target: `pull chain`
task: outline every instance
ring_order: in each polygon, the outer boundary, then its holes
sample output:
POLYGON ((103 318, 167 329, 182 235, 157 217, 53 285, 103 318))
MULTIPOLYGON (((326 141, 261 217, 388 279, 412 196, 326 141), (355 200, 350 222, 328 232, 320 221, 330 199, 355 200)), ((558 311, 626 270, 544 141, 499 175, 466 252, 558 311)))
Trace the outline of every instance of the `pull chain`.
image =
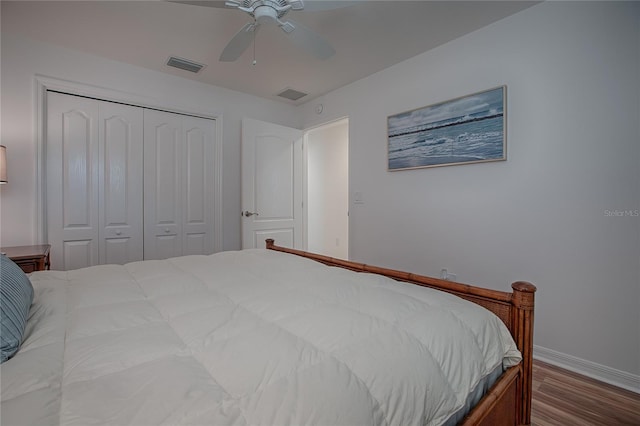
POLYGON ((254 67, 257 63, 256 58, 256 29, 254 29, 253 34, 253 60, 252 64, 254 67))

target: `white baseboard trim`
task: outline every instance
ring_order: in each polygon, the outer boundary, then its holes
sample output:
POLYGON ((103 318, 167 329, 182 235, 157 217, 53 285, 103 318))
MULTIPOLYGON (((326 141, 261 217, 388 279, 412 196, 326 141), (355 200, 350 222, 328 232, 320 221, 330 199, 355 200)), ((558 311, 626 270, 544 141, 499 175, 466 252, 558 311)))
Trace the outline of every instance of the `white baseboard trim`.
POLYGON ((579 374, 619 387, 640 394, 640 375, 636 375, 582 359, 546 348, 534 345, 533 352, 533 358, 549 364, 554 365, 579 374))

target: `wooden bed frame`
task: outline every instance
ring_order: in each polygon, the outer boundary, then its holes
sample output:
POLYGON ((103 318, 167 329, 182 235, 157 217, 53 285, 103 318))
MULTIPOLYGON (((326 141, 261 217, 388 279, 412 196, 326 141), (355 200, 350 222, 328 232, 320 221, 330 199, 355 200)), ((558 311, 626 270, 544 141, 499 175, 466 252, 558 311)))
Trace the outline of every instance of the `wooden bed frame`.
POLYGON ((505 324, 511 333, 522 355, 523 359, 521 363, 508 369, 489 390, 482 399, 459 424, 464 426, 475 425, 497 426, 502 425, 529 425, 531 420, 532 364, 534 304, 536 288, 533 284, 526 282, 516 282, 511 285, 513 292, 502 292, 444 280, 343 260, 293 249, 276 246, 273 239, 266 239, 266 249, 298 255, 332 266, 340 267, 359 272, 367 272, 386 276, 396 280, 433 288, 451 293, 485 307, 497 315, 505 324))

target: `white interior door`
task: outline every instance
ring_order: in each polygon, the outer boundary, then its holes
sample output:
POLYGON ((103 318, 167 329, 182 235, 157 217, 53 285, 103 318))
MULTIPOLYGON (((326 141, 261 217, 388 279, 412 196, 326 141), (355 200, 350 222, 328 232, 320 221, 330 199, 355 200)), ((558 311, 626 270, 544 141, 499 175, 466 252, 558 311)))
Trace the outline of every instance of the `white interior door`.
POLYGON ((251 119, 242 119, 242 234, 243 248, 263 248, 265 239, 272 238, 281 246, 301 249, 303 244, 302 199, 302 130, 295 129, 251 119))
POLYGON ((156 110, 144 110, 144 259, 163 259, 182 255, 182 207, 183 203, 182 194, 182 163, 183 151, 181 123, 181 116, 156 110))
POLYGON ((75 269, 98 264, 98 233, 99 223, 98 200, 98 153, 98 122, 99 112, 98 103, 94 100, 51 92, 48 96, 47 111, 47 221, 48 242, 52 245, 51 256, 51 269, 67 270, 75 269))
POLYGON ((122 264, 143 259, 143 210, 142 197, 143 173, 142 169, 143 153, 143 112, 142 108, 108 102, 99 102, 100 115, 99 126, 99 208, 99 254, 100 264, 122 264))
POLYGON ((183 203, 184 209, 183 218, 183 254, 210 254, 214 252, 214 213, 215 157, 214 149, 216 133, 215 128, 216 124, 214 120, 185 116, 182 120, 183 138, 185 142, 184 157, 184 194, 183 203))

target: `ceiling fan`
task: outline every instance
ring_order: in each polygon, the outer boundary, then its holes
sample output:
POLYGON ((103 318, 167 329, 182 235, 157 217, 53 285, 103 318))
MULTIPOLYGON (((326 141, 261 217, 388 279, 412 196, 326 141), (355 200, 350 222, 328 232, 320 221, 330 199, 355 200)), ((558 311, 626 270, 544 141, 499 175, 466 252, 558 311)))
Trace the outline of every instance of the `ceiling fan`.
MULTIPOLYGON (((223 62, 232 62, 238 59, 251 44, 257 32, 262 25, 278 25, 288 36, 292 42, 320 60, 327 59, 335 54, 334 48, 321 36, 299 23, 292 20, 282 20, 292 10, 303 10, 305 6, 302 0, 228 0, 224 2, 224 6, 240 10, 250 15, 253 20, 241 28, 228 43, 220 56, 219 60, 223 62)), ((220 7, 222 2, 216 1, 179 1, 185 3, 216 7, 220 7)))

